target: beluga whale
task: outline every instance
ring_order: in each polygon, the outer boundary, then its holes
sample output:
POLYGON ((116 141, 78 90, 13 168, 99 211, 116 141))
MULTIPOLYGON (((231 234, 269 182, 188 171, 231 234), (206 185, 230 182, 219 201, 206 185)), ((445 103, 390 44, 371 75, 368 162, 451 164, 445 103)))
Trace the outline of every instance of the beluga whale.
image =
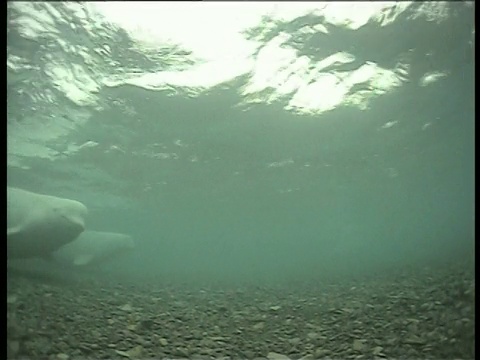
POLYGON ((62 264, 77 267, 98 266, 115 258, 122 254, 127 253, 135 248, 135 243, 131 236, 124 234, 111 232, 93 231, 85 231, 74 240, 62 246, 52 254, 52 258, 56 261, 62 264))
POLYGON ((78 237, 85 229, 85 220, 88 213, 87 207, 79 201, 47 195, 39 194, 18 188, 7 186, 7 259, 43 257, 49 258, 54 251, 78 237))

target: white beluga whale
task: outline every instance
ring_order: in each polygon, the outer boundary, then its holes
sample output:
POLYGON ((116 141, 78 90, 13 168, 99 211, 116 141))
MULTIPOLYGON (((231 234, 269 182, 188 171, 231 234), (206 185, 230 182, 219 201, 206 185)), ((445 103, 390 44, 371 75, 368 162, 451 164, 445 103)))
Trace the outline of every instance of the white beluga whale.
POLYGON ((96 265, 113 259, 117 257, 121 254, 133 250, 135 246, 135 243, 131 236, 119 233, 94 231, 86 231, 81 234, 73 241, 63 246, 52 254, 53 259, 63 264, 77 266, 96 265))
POLYGON ((52 196, 35 193, 17 188, 7 186, 7 258, 18 258, 49 257, 51 253, 67 243, 74 240, 85 228, 85 221, 88 211, 85 205, 78 201, 52 196))

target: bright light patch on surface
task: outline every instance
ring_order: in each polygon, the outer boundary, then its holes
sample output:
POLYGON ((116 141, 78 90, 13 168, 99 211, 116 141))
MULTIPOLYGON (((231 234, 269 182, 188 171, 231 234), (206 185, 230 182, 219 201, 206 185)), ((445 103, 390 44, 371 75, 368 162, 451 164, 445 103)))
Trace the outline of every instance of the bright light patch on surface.
POLYGON ((290 37, 286 34, 281 34, 260 50, 256 58, 252 76, 248 84, 245 88, 243 93, 244 95, 262 91, 269 87, 276 88, 283 85, 283 81, 280 81, 279 76, 280 71, 294 65, 297 59, 297 52, 293 49, 281 48, 280 46, 290 37))
POLYGON ((310 84, 299 89, 299 90, 293 97, 289 104, 289 108, 298 110, 299 111, 307 111, 310 109, 314 109, 322 111, 322 112, 334 109, 337 106, 342 103, 348 89, 340 83, 338 77, 331 74, 321 74, 314 83, 310 84))
POLYGON ((262 14, 273 5, 266 3, 212 3, 190 2, 96 2, 89 4, 98 10, 111 21, 121 26, 135 39, 151 46, 169 44, 177 44, 190 50, 197 56, 205 60, 235 59, 239 56, 244 57, 254 51, 254 44, 244 39, 241 31, 258 23, 262 14))
POLYGON ((447 73, 443 72, 428 72, 430 73, 426 73, 420 80, 420 86, 422 86, 424 87, 436 82, 441 79, 447 76, 447 73))
POLYGON ((249 71, 251 67, 251 62, 244 62, 232 63, 232 67, 221 67, 225 64, 217 60, 205 64, 201 64, 184 71, 166 71, 154 73, 148 73, 122 81, 118 81, 107 83, 108 85, 113 86, 119 85, 125 83, 145 88, 151 90, 157 90, 167 88, 172 85, 186 88, 190 87, 200 89, 208 89, 224 82, 227 80, 231 80, 240 75, 249 71), (222 72, 217 70, 222 68, 222 72))
POLYGON ((370 19, 375 17, 388 8, 395 6, 395 2, 367 2, 369 3, 354 1, 347 1, 343 2, 337 2, 328 4, 324 9, 322 13, 328 20, 329 23, 341 26, 345 26, 351 29, 357 29, 365 25, 370 19))
POLYGON ((383 129, 385 129, 390 128, 396 125, 398 122, 397 120, 393 120, 393 121, 386 122, 385 124, 380 127, 383 129))
MULTIPOLYGON (((243 32, 251 27, 259 25, 263 15, 278 21, 290 21, 307 14, 323 15, 328 23, 352 29, 358 29, 372 19, 385 18, 385 12, 391 11, 391 17, 399 12, 394 2, 376 2, 362 3, 354 2, 320 3, 301 2, 289 3, 274 2, 260 3, 242 3, 114 2, 100 2, 89 4, 101 12, 108 20, 121 26, 135 39, 148 47, 170 44, 179 46, 192 53, 192 57, 199 61, 189 69, 181 71, 167 71, 140 75, 125 79, 118 79, 108 85, 127 83, 153 90, 167 89, 171 86, 196 89, 197 93, 247 74, 251 76, 242 91, 247 103, 270 102, 286 96, 291 96, 287 108, 303 112, 325 112, 345 103, 364 107, 369 97, 380 94, 398 85, 398 78, 379 68, 368 64, 348 74, 340 74, 343 81, 339 81, 338 74, 332 75, 327 69, 356 60, 352 54, 341 52, 319 60, 314 60, 304 55, 299 57, 297 51, 288 45, 291 34, 281 33, 266 43, 247 40, 243 32), (354 84, 372 81, 370 88, 373 94, 357 94, 357 100, 347 94, 354 84), (258 48, 258 55, 253 55, 258 48)), ((301 29, 301 33, 329 32, 323 24, 312 27, 306 26, 301 29)))

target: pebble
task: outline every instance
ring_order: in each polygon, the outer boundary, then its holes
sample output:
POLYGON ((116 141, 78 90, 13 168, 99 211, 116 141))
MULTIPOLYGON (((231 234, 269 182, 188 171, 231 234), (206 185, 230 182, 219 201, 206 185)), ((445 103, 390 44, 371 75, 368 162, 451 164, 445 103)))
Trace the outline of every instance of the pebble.
POLYGON ((354 351, 362 352, 365 348, 364 340, 355 339, 353 342, 352 347, 354 351))
POLYGON ((299 359, 302 360, 315 360, 315 358, 312 354, 308 354, 306 355, 299 359))
POLYGON ((261 330, 263 329, 265 324, 263 323, 265 322, 259 322, 255 324, 255 326, 254 324, 252 328, 255 330, 261 330))
POLYGON ((115 350, 115 353, 123 357, 130 358, 130 354, 127 352, 119 350, 115 350))
POLYGON ((130 312, 134 309, 132 307, 130 304, 126 304, 124 305, 119 307, 119 309, 123 311, 130 312))
POLYGON ((291 359, 287 356, 279 353, 273 352, 269 352, 267 355, 267 359, 272 360, 289 360, 291 359))
POLYGON ((377 347, 374 347, 372 351, 373 355, 377 355, 375 356, 381 355, 383 348, 384 347, 379 346, 375 346, 377 347))
POLYGON ((190 357, 189 356, 189 352, 187 348, 183 347, 176 347, 173 353, 175 357, 186 358, 190 357))
POLYGON ((142 346, 140 345, 137 346, 133 348, 128 351, 129 356, 134 359, 138 359, 141 358, 144 350, 142 346))
POLYGON ((425 340, 424 340, 418 336, 414 334, 411 334, 409 337, 404 340, 404 341, 406 344, 417 345, 422 345, 426 343, 425 340))
POLYGON ((131 331, 133 331, 137 330, 137 325, 135 324, 129 324, 128 326, 127 324, 127 329, 131 331))
POLYGON ((321 348, 317 349, 316 348, 314 355, 315 358, 321 358, 330 353, 330 350, 321 348))
POLYGON ((298 337, 290 339, 287 341, 292 345, 294 346, 299 344, 303 341, 299 338, 298 337))

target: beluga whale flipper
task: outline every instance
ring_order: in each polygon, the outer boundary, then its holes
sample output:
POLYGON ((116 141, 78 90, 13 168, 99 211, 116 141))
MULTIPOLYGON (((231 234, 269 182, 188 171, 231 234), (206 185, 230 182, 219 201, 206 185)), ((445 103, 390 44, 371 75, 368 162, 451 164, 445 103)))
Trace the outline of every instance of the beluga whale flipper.
POLYGON ((53 259, 63 264, 80 267, 91 265, 96 265, 113 259, 123 253, 130 251, 135 248, 135 243, 131 236, 119 233, 94 231, 86 231, 81 234, 73 241, 61 247, 52 254, 53 259))
POLYGON ((85 221, 88 211, 85 205, 78 201, 52 196, 35 193, 21 189, 7 186, 7 259, 18 258, 49 257, 52 252, 75 239, 85 228, 85 221))

